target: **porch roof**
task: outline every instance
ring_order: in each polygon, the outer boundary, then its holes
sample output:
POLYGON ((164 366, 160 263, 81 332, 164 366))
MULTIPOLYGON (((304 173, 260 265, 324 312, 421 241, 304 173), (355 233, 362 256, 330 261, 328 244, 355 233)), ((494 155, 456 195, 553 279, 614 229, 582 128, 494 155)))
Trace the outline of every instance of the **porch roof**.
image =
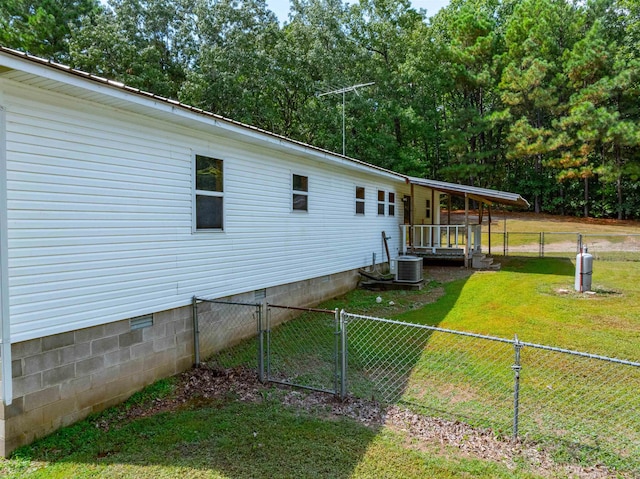
POLYGON ((470 186, 439 181, 414 177, 408 177, 409 183, 430 188, 445 193, 457 196, 466 196, 477 201, 481 201, 488 204, 496 203, 524 208, 529 208, 529 203, 520 194, 470 186))

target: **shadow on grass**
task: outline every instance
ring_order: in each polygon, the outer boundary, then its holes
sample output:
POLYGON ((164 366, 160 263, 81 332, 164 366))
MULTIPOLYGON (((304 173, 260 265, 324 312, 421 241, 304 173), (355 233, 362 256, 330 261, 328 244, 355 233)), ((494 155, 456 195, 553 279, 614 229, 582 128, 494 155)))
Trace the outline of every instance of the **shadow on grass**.
POLYGON ((106 431, 99 430, 88 420, 60 431, 30 447, 19 449, 13 459, 49 462, 38 476, 37 466, 29 471, 15 471, 7 477, 54 477, 133 477, 137 478, 166 477, 227 477, 232 478, 323 477, 347 478, 366 452, 369 443, 377 434, 376 430, 348 420, 324 420, 288 409, 271 400, 259 403, 229 400, 195 409, 161 413, 113 427, 106 431))

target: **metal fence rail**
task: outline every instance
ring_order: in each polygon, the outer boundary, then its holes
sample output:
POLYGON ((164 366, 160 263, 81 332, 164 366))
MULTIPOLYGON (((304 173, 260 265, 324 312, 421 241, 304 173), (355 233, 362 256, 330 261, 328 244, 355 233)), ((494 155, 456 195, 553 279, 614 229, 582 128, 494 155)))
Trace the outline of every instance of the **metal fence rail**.
POLYGON ((575 232, 495 232, 491 231, 491 235, 483 234, 483 248, 494 255, 515 256, 562 257, 574 258, 576 254, 580 252, 583 245, 588 247, 589 251, 597 260, 634 261, 640 261, 640 234, 587 234, 575 232))

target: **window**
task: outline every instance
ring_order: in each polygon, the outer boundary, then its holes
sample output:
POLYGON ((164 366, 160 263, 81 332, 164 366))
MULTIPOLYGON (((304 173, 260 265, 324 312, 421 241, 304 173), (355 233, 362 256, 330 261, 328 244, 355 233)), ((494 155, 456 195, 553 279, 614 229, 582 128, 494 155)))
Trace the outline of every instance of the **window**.
POLYGON ((432 200, 428 199, 426 201, 425 207, 426 205, 425 212, 425 218, 431 218, 431 201, 432 200))
POLYGON ((363 187, 356 187, 356 201, 355 205, 356 209, 356 214, 359 215, 364 215, 365 213, 365 188, 363 187))
POLYGON ((385 192, 382 190, 378 190, 378 215, 380 215, 384 216, 385 214, 385 192))
POLYGON ((388 215, 391 216, 395 216, 395 193, 391 192, 388 192, 388 215))
POLYGON ((292 183, 292 207, 294 211, 308 211, 308 177, 295 174, 293 174, 292 183))
POLYGON ((223 230, 223 162, 222 160, 196 155, 195 160, 196 165, 195 178, 195 222, 196 230, 216 229, 223 230))

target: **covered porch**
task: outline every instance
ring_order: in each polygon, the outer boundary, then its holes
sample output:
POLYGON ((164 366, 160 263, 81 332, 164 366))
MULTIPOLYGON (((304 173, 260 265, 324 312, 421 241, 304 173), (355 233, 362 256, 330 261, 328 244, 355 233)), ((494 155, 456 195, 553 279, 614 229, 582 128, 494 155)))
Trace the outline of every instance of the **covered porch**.
POLYGON ((490 268, 492 260, 487 258, 482 246, 482 221, 486 204, 488 219, 488 233, 491 233, 491 210, 493 203, 527 209, 530 205, 520 194, 412 177, 408 177, 412 195, 405 197, 405 213, 404 224, 400 225, 402 239, 403 237, 401 255, 414 255, 432 259, 463 261, 466 267, 483 268, 490 268), (418 189, 430 191, 431 200, 426 199, 426 206, 431 205, 434 212, 431 216, 433 224, 426 224, 423 218, 418 225, 416 219, 418 189), (460 224, 451 224, 451 196, 464 197, 464 222, 460 224), (475 200, 479 205, 476 224, 470 219, 470 200, 475 200), (442 195, 448 195, 448 206, 446 219, 441 217, 440 208, 442 195), (412 202, 408 206, 406 202, 412 202))

